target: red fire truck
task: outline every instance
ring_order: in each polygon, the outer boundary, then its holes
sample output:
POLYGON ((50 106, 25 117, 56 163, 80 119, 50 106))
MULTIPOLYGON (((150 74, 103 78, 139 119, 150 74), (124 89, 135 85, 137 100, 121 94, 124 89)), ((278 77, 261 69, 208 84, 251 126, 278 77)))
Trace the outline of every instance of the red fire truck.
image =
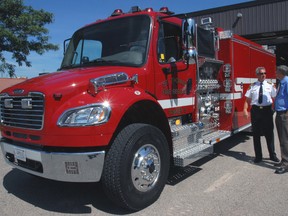
POLYGON ((75 32, 71 39, 65 41, 65 54, 61 67, 57 72, 33 78, 2 91, 0 100, 1 110, 1 146, 5 159, 10 165, 33 175, 55 180, 70 182, 101 182, 108 197, 122 207, 135 211, 146 207, 157 200, 165 186, 170 168, 174 166, 184 167, 213 152, 213 145, 230 136, 249 127, 251 122, 245 118, 242 111, 246 91, 250 84, 256 81, 255 70, 258 66, 263 66, 268 70, 267 78, 273 81, 275 69, 275 56, 260 46, 237 35, 231 31, 213 27, 211 18, 203 18, 199 24, 187 14, 175 15, 166 8, 162 8, 157 12, 150 8, 142 10, 134 6, 128 14, 116 9, 110 17, 86 26, 75 32))

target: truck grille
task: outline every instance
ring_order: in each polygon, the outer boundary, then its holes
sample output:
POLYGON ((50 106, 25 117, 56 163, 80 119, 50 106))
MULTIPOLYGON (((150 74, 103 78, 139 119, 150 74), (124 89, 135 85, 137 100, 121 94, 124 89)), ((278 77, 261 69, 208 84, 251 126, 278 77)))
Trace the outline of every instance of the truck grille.
POLYGON ((12 97, 7 95, 2 95, 0 98, 0 110, 1 124, 3 125, 20 128, 39 130, 41 130, 43 126, 44 110, 44 94, 36 92, 32 92, 25 96, 16 96, 12 97))

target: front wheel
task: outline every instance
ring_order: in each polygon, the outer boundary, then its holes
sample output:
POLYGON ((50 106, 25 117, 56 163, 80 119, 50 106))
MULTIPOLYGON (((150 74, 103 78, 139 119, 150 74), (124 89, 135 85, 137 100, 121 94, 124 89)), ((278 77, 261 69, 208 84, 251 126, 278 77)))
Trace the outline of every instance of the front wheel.
POLYGON ((104 190, 109 198, 122 207, 135 211, 145 208, 154 202, 158 199, 165 185, 168 176, 169 170, 170 155, 167 140, 161 131, 157 128, 153 126, 144 124, 133 124, 126 127, 118 134, 106 156, 102 179, 104 190))

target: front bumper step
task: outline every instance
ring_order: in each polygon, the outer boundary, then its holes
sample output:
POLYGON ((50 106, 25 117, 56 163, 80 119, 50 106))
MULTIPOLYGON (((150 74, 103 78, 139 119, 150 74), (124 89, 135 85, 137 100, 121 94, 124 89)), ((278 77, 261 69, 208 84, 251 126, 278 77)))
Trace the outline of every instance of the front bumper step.
POLYGON ((5 142, 1 141, 0 145, 6 161, 7 163, 16 168, 24 171, 31 174, 45 178, 55 180, 69 182, 96 182, 100 181, 104 165, 105 151, 89 152, 74 153, 56 152, 48 152, 30 149, 9 144, 5 142))

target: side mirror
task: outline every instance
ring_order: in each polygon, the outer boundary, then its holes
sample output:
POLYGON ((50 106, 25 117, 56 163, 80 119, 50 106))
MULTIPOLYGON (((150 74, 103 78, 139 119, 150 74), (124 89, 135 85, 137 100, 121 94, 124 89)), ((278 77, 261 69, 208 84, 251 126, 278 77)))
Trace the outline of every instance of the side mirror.
POLYGON ((195 58, 197 54, 195 46, 195 30, 196 28, 194 19, 190 18, 188 19, 184 19, 182 22, 182 38, 184 47, 184 53, 187 58, 195 58))

